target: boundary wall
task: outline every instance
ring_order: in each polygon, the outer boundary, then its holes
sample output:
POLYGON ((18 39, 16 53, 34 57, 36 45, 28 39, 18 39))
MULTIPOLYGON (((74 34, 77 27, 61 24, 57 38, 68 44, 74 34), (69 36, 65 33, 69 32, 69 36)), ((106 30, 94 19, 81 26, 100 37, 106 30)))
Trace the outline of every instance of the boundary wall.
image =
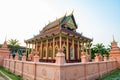
POLYGON ((8 70, 16 74, 21 76, 25 79, 30 80, 93 80, 97 79, 110 72, 116 69, 117 69, 117 61, 107 61, 95 62, 75 63, 68 63, 62 64, 52 63, 48 63, 36 62, 24 61, 8 59, 4 59, 3 67, 8 70))

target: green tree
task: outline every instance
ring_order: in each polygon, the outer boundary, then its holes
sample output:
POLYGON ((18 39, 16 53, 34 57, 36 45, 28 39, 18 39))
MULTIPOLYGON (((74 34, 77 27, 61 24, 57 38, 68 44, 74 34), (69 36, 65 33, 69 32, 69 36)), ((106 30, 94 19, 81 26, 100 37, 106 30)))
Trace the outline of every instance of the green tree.
POLYGON ((91 49, 91 58, 93 59, 95 57, 95 53, 98 53, 102 55, 105 54, 108 56, 109 54, 109 50, 111 49, 107 48, 104 48, 106 47, 102 44, 104 43, 99 43, 95 45, 93 45, 93 47, 91 49))
POLYGON ((20 44, 18 40, 16 39, 12 39, 8 40, 8 47, 12 54, 13 54, 17 53, 20 49, 20 44))

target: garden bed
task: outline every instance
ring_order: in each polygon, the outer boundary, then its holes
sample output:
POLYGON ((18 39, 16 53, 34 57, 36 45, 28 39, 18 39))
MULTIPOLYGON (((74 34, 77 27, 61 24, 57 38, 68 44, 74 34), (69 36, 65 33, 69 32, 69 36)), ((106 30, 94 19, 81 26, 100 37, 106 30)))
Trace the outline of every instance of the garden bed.
POLYGON ((9 71, 6 70, 2 67, 0 67, 0 75, 6 79, 4 80, 22 80, 24 79, 20 76, 14 74, 9 71))

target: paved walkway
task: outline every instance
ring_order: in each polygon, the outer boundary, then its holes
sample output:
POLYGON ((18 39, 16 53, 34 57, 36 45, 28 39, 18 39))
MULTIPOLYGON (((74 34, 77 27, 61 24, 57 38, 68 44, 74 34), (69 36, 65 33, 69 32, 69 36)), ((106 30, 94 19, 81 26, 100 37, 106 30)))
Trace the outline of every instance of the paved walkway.
POLYGON ((7 80, 5 79, 4 79, 0 74, 0 80, 7 80))

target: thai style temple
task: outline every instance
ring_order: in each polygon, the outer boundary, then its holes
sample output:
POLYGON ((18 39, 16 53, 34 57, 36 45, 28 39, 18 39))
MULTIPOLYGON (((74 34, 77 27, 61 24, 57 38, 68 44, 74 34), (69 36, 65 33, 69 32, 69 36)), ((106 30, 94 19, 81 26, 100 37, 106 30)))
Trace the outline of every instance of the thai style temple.
POLYGON ((92 40, 92 39, 89 38, 82 35, 81 33, 77 32, 76 31, 77 27, 78 29, 78 24, 77 26, 75 19, 73 15, 73 13, 69 14, 71 15, 64 15, 64 16, 60 18, 55 20, 56 21, 51 22, 42 29, 38 35, 34 36, 34 37, 27 40, 25 40, 25 42, 27 46, 27 48, 31 48, 33 52, 33 50, 34 50, 38 52, 39 52, 40 60, 40 61, 53 62, 55 61, 56 53, 58 52, 58 48, 63 48, 63 51, 65 55, 66 62, 80 62, 81 60, 81 52, 85 52, 84 51, 88 53, 89 55, 90 51, 90 44, 92 40))

